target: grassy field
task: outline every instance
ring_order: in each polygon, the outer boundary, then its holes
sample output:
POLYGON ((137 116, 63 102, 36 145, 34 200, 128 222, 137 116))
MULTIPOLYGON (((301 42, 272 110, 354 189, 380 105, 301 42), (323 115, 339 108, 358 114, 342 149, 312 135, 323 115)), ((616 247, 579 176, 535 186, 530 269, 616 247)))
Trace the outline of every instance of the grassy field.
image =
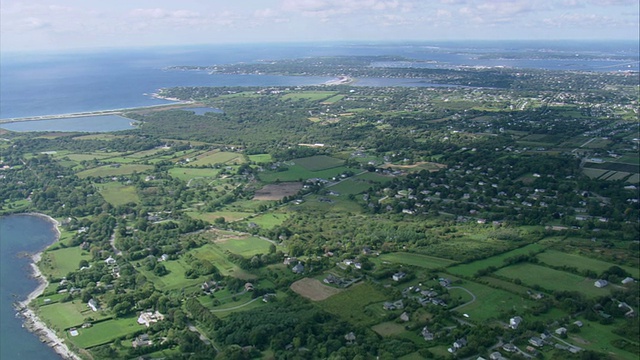
POLYGON ((190 162, 190 165, 199 166, 206 166, 218 164, 239 164, 244 163, 244 158, 242 154, 233 152, 223 152, 216 150, 217 151, 208 152, 204 154, 198 155, 196 160, 190 162))
POLYGON ((492 286, 495 286, 507 291, 525 296, 528 296, 527 291, 531 290, 525 286, 514 284, 513 282, 507 281, 493 277, 489 276, 484 276, 479 278, 483 282, 485 282, 492 286))
POLYGON ((70 272, 79 270, 79 262, 84 259, 90 261, 92 256, 87 252, 82 250, 76 246, 77 247, 61 248, 56 250, 44 252, 40 264, 40 266, 43 272, 56 278, 61 278, 65 276, 70 272))
POLYGON ((207 169, 185 168, 176 167, 169 169, 168 173, 171 177, 179 179, 184 181, 188 181, 195 178, 215 178, 218 174, 220 170, 214 169, 207 169))
POLYGON ((379 334, 379 335, 387 337, 388 336, 392 336, 400 334, 406 331, 403 325, 395 322, 382 322, 384 323, 377 324, 372 327, 372 330, 379 334))
POLYGON ((430 256, 426 255, 402 252, 392 253, 382 254, 378 259, 389 262, 394 263, 410 265, 416 266, 429 269, 444 267, 446 267, 454 263, 454 261, 430 256))
POLYGON ((296 164, 301 166, 306 169, 310 171, 317 171, 324 170, 340 166, 344 164, 343 160, 338 159, 324 155, 318 155, 320 156, 315 156, 303 158, 299 158, 291 160, 296 164))
POLYGON ((330 187, 330 190, 338 193, 341 195, 359 194, 369 189, 374 185, 365 180, 361 180, 350 178, 339 183, 334 186, 330 187))
POLYGON ((251 236, 251 237, 242 238, 238 239, 231 239, 216 243, 222 250, 226 250, 232 253, 240 255, 244 257, 251 257, 257 254, 267 254, 269 250, 271 243, 260 238, 251 236))
POLYGON ((270 213, 265 213, 267 214, 262 214, 247 220, 254 223, 260 227, 260 228, 269 229, 282 224, 289 216, 288 214, 270 213))
POLYGON ((617 348, 611 345, 611 341, 622 338, 621 337, 612 333, 612 325, 603 325, 598 322, 589 321, 583 318, 580 318, 584 325, 581 329, 579 333, 569 333, 568 336, 567 341, 580 347, 590 350, 609 353, 613 355, 615 359, 620 359, 637 360, 639 356, 617 348))
MULTIPOLYGON (((464 281, 460 286, 470 291, 477 297, 476 301, 461 308, 459 311, 463 313, 469 314, 471 321, 481 322, 493 319, 504 321, 508 321, 508 312, 513 309, 520 313, 524 312, 534 304, 533 300, 525 299, 521 297, 502 290, 496 289, 479 283, 468 281, 464 281)), ((462 290, 458 289, 451 289, 450 293, 452 297, 462 296, 464 298, 469 295, 462 290)))
POLYGON ((270 154, 257 154, 253 155, 248 155, 249 160, 256 163, 267 163, 272 161, 273 160, 270 154))
POLYGON ((499 270, 494 274, 511 279, 520 279, 522 283, 530 286, 539 285, 541 288, 553 291, 557 290, 578 291, 590 297, 607 295, 610 291, 610 287, 604 288, 595 288, 593 279, 587 279, 581 276, 561 271, 556 270, 542 266, 528 263, 519 263, 499 270))
POLYGON ((337 92, 333 91, 306 91, 302 92, 293 92, 282 96, 281 100, 290 100, 294 101, 303 100, 318 101, 327 99, 337 94, 337 92))
POLYGON ((478 270, 485 269, 490 266, 493 266, 497 268, 501 267, 505 265, 504 260, 517 255, 525 255, 534 252, 534 253, 543 250, 543 246, 536 244, 530 244, 523 247, 484 259, 465 264, 454 266, 448 269, 448 271, 454 274, 463 276, 472 277, 475 275, 478 270))
POLYGON ((122 164, 118 167, 116 167, 111 165, 107 165, 94 168, 83 171, 76 174, 79 178, 84 178, 92 176, 95 177, 107 177, 123 175, 127 175, 131 174, 135 172, 140 173, 144 172, 153 168, 154 167, 149 165, 129 164, 122 164))
MULTIPOLYGON (((567 253, 554 250, 547 250, 537 255, 538 259, 546 264, 553 266, 561 266, 574 267, 580 271, 591 270, 595 271, 597 273, 601 273, 613 266, 614 264, 600 260, 594 259, 576 254, 567 253)), ((629 266, 619 266, 630 273, 632 277, 636 278, 640 277, 640 269, 629 266)))
POLYGON ((320 307, 329 312, 338 316, 344 320, 355 325, 366 326, 370 326, 380 321, 382 319, 370 315, 363 309, 368 305, 376 303, 380 303, 388 299, 379 291, 367 282, 352 286, 349 289, 317 303, 320 307))
POLYGON ((132 202, 137 203, 141 202, 137 194, 134 186, 126 185, 116 182, 107 183, 96 185, 96 187, 105 200, 109 203, 114 206, 123 205, 132 202))
POLYGON ((185 276, 185 272, 191 267, 180 259, 181 260, 164 261, 162 263, 170 273, 161 277, 157 276, 153 272, 141 267, 136 269, 146 276, 148 280, 152 282, 157 289, 161 291, 173 290, 192 287, 202 283, 206 277, 202 277, 194 279, 187 279, 185 276))
POLYGON ((346 171, 350 169, 349 168, 341 166, 323 170, 315 171, 311 171, 299 165, 289 166, 288 170, 279 172, 275 171, 267 171, 260 173, 259 178, 266 183, 272 183, 277 181, 286 182, 297 181, 300 179, 321 178, 328 179, 337 176, 346 171))
POLYGON ((189 253, 193 254, 196 258, 208 260, 217 267, 222 275, 231 276, 242 279, 252 279, 256 276, 241 269, 236 265, 228 260, 220 248, 212 244, 208 244, 196 249, 191 250, 189 253))
POLYGON ((117 338, 123 337, 141 330, 145 329, 145 326, 137 324, 137 315, 125 318, 110 320, 98 323, 89 328, 83 329, 78 329, 79 335, 75 337, 69 337, 70 341, 82 348, 90 348, 99 345, 111 342, 117 338))
POLYGON ((62 330, 81 325, 86 322, 86 318, 91 317, 95 319, 99 318, 99 313, 92 311, 85 303, 81 303, 78 299, 72 302, 60 303, 56 303, 40 307, 39 310, 39 316, 58 330, 62 330))
POLYGON ((341 100, 346 96, 344 95, 335 95, 323 101, 322 104, 333 104, 341 100))
POLYGON ((246 212, 224 211, 219 211, 217 212, 207 212, 203 213, 197 212, 187 212, 187 215, 195 219, 198 219, 213 223, 217 218, 223 217, 227 222, 231 222, 246 218, 247 217, 253 215, 253 213, 246 212))

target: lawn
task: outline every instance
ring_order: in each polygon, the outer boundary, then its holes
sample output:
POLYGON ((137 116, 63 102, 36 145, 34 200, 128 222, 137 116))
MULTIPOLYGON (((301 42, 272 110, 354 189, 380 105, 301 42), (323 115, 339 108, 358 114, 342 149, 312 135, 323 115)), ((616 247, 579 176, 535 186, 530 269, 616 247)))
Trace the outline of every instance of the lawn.
POLYGON ((404 325, 394 322, 383 322, 372 327, 372 330, 382 336, 392 336, 400 334, 406 331, 404 325))
POLYGON ((318 101, 327 99, 339 93, 335 91, 305 91, 303 92, 293 92, 282 96, 281 100, 290 100, 294 101, 303 100, 318 101))
MULTIPOLYGON (((611 345, 611 341, 623 338, 612 333, 611 330, 619 324, 620 320, 617 320, 615 325, 603 325, 598 322, 589 321, 583 318, 580 318, 584 325, 581 329, 579 333, 569 333, 567 341, 580 347, 590 350, 602 352, 613 353, 615 359, 622 359, 637 360, 638 356, 629 352, 617 348, 611 345)), ((630 339, 624 339, 628 341, 630 339)))
MULTIPOLYGON (((579 271, 592 270, 599 274, 615 265, 601 260, 594 259, 576 254, 567 253, 554 250, 547 250, 537 255, 537 258, 544 263, 556 267, 562 266, 573 267, 579 270, 579 271)), ((617 265, 632 275, 631 276, 635 278, 640 277, 640 269, 628 266, 621 266, 617 265)))
POLYGON ((320 178, 329 179, 339 175, 344 172, 349 170, 349 168, 342 166, 316 171, 311 171, 298 164, 287 167, 289 169, 285 171, 267 171, 260 173, 259 178, 266 183, 271 183, 279 181, 284 182, 298 181, 300 179, 304 180, 312 178, 320 178))
POLYGON ((452 260, 434 257, 426 255, 402 252, 398 252, 392 253, 383 254, 378 258, 382 261, 387 261, 393 263, 403 264, 416 266, 428 269, 432 269, 437 268, 446 267, 454 263, 452 260))
POLYGON ((219 211, 215 212, 207 212, 203 213, 199 212, 187 212, 187 215, 193 218, 203 220, 212 223, 218 218, 223 217, 226 222, 231 222, 243 219, 253 215, 253 213, 246 212, 224 211, 219 211))
POLYGON ((339 159, 331 157, 324 155, 320 155, 303 158, 293 159, 292 161, 296 164, 301 166, 306 169, 310 171, 315 171, 324 170, 344 165, 344 160, 339 159))
POLYGON ((611 287, 601 288, 594 287, 594 280, 577 275, 549 268, 544 266, 527 263, 521 263, 503 268, 495 272, 496 275, 505 277, 511 279, 520 279, 522 283, 530 286, 537 285, 544 289, 552 291, 558 290, 563 291, 578 291, 590 297, 609 295, 611 287))
POLYGON ((225 250, 235 254, 237 254, 247 258, 253 256, 257 254, 268 254, 271 243, 257 237, 252 236, 250 237, 235 239, 228 239, 224 241, 215 243, 223 250, 225 250))
POLYGON ((75 326, 79 326, 86 322, 86 318, 90 317, 94 318, 94 320, 100 317, 98 312, 93 312, 85 303, 81 303, 78 299, 72 302, 56 303, 40 307, 38 311, 40 317, 48 323, 52 325, 52 327, 58 330, 64 330, 75 326))
POLYGON ((201 283, 205 280, 205 277, 201 277, 194 279, 187 279, 185 276, 185 272, 191 267, 181 259, 177 260, 165 261, 162 263, 169 272, 168 274, 160 277, 156 275, 152 272, 142 267, 136 269, 147 277, 146 278, 153 283, 156 288, 161 291, 173 290, 191 287, 201 283))
POLYGON ((268 163, 273 161, 271 155, 269 154, 257 154, 253 155, 248 155, 249 160, 256 163, 268 163))
POLYGON ((191 250, 189 253, 193 254, 196 258, 208 260, 217 267, 222 275, 227 276, 233 276, 242 279, 252 279, 256 276, 241 269, 236 265, 227 259, 222 250, 214 244, 208 244, 199 248, 191 250))
POLYGON ((123 175, 127 175, 131 174, 135 172, 140 173, 144 172, 153 168, 154 167, 149 165, 129 164, 120 164, 119 166, 109 165, 102 166, 90 169, 77 173, 76 175, 81 178, 84 178, 92 176, 95 177, 106 177, 123 175))
MULTIPOLYGON (((460 286, 470 291, 477 297, 476 301, 461 308, 459 311, 463 313, 469 314, 471 320, 475 322, 482 322, 493 319, 504 321, 508 320, 508 314, 512 309, 521 314, 533 306, 534 302, 533 300, 526 299, 508 292, 471 281, 464 281, 460 286)), ((461 289, 450 289, 450 293, 452 297, 462 296, 464 298, 469 295, 461 289)))
POLYGON ((229 163, 234 164, 240 164, 245 162, 242 154, 233 152, 222 152, 217 150, 215 151, 209 152, 197 156, 196 160, 191 161, 189 165, 200 166, 208 166, 218 164, 225 164, 229 163))
POLYGON ((176 167, 169 169, 168 173, 172 177, 184 181, 188 181, 195 178, 215 178, 218 174, 220 170, 216 169, 203 169, 189 168, 176 167))
POLYGON ((505 265, 504 260, 511 257, 519 255, 526 255, 530 253, 536 253, 541 251, 545 248, 538 244, 530 244, 523 247, 519 248, 497 255, 484 259, 465 264, 454 266, 448 269, 448 271, 454 274, 463 276, 474 277, 478 270, 485 269, 491 266, 499 268, 505 265))
POLYGON ((249 221, 254 223, 261 228, 266 229, 270 229, 274 227, 282 224, 289 216, 288 214, 270 213, 265 213, 249 219, 249 221))
POLYGON ((354 195, 362 193, 370 188, 374 185, 365 180, 361 180, 353 178, 349 178, 329 188, 330 190, 338 193, 341 195, 348 195, 352 194, 354 195))
POLYGON ((332 296, 325 300, 317 302, 320 307, 328 312, 336 315, 346 321, 358 326, 369 326, 379 322, 381 318, 371 316, 364 308, 368 305, 378 303, 388 300, 384 294, 378 290, 373 285, 366 283, 361 283, 351 287, 345 291, 332 296))
POLYGON ((96 185, 96 187, 105 200, 109 203, 114 206, 122 205, 133 202, 134 203, 139 203, 140 200, 137 194, 134 186, 128 185, 124 185, 120 183, 116 182, 107 183, 96 185))
POLYGON ((69 337, 70 341, 82 348, 90 348, 99 345, 111 342, 118 338, 123 337, 141 330, 145 330, 145 326, 137 324, 137 316, 129 316, 131 317, 110 320, 98 323, 89 328, 82 329, 78 329, 79 335, 75 337, 69 337))
POLYGON ((70 272, 78 270, 80 261, 84 259, 90 261, 92 257, 88 252, 80 249, 77 245, 76 247, 62 248, 50 251, 45 251, 39 264, 40 267, 44 273, 59 279, 65 276, 70 272))

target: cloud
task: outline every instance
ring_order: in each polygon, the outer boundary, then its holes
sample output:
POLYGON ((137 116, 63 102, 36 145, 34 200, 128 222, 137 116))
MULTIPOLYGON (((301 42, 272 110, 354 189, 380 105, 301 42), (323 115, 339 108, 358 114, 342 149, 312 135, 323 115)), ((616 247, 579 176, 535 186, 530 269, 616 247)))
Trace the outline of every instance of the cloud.
POLYGON ((395 0, 281 0, 281 9, 287 12, 298 13, 306 17, 327 18, 337 16, 346 16, 354 14, 359 15, 365 15, 373 13, 386 12, 390 13, 399 12, 410 12, 414 7, 414 1, 410 0, 405 1, 395 0))
POLYGON ((174 10, 174 11, 158 8, 150 8, 146 9, 138 8, 130 11, 130 16, 139 18, 154 19, 193 19, 201 17, 199 13, 187 10, 174 10))

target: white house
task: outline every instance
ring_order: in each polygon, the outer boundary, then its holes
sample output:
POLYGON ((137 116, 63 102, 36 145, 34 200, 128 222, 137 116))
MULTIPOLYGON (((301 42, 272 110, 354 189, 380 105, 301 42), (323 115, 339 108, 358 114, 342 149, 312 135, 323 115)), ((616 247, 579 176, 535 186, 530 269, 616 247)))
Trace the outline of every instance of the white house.
POLYGON ((608 285, 608 281, 603 279, 599 279, 601 280, 597 280, 594 284, 594 286, 599 287, 597 288, 602 288, 607 286, 608 285))

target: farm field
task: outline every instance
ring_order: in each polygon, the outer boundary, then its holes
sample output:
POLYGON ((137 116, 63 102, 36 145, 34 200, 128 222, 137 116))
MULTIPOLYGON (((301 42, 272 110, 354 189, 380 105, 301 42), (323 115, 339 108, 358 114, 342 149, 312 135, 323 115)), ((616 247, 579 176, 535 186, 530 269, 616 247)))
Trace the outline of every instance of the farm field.
POLYGON ((187 212, 187 215, 193 218, 203 220, 212 223, 218 218, 223 217, 227 222, 231 222, 243 219, 253 215, 253 213, 246 212, 224 211, 218 211, 216 212, 187 212))
POLYGON ((251 161, 259 164, 260 163, 267 163, 272 161, 272 156, 269 154, 256 154, 252 155, 248 155, 249 161, 251 161))
POLYGON ((313 301, 318 301, 325 300, 339 293, 343 290, 328 286, 316 279, 310 278, 304 278, 291 284, 291 289, 298 294, 304 297, 313 301))
POLYGON ((245 257, 251 257, 257 254, 268 254, 271 243, 257 237, 251 236, 249 237, 234 239, 227 239, 223 241, 217 241, 216 244, 223 250, 245 257))
POLYGON ((578 291, 590 297, 602 296, 609 294, 610 288, 596 288, 594 285, 594 279, 590 279, 577 275, 529 263, 519 263, 501 269, 495 272, 496 275, 505 277, 511 279, 520 279, 522 283, 530 286, 537 285, 544 289, 552 291, 558 290, 563 291, 578 291))
POLYGON ((179 167, 175 167, 168 170, 170 176, 184 181, 188 181, 195 178, 215 178, 220 171, 217 169, 203 169, 193 168, 179 167))
POLYGON ((269 229, 282 224, 289 216, 288 214, 271 213, 262 214, 248 219, 248 221, 252 222, 259 226, 260 228, 269 229))
POLYGON ((377 333, 382 336, 393 336, 398 335, 406 331, 403 325, 395 322, 385 322, 378 324, 374 325, 371 329, 377 333))
POLYGON ((267 171, 260 173, 259 177, 263 182, 270 183, 277 182, 275 181, 286 182, 299 181, 300 179, 304 180, 312 178, 318 178, 329 179, 349 170, 349 168, 342 166, 316 171, 311 171, 297 164, 288 167, 288 170, 284 171, 267 171))
POLYGON ((111 182, 107 183, 96 185, 96 187, 105 200, 109 203, 114 206, 122 205, 133 202, 138 204, 140 200, 137 194, 134 186, 124 185, 120 183, 115 182, 111 182))
POLYGON ((519 248, 497 255, 484 259, 472 262, 468 264, 457 265, 448 269, 448 271, 454 274, 463 276, 472 277, 480 270, 485 269, 491 266, 499 268, 505 265, 504 260, 517 255, 526 255, 533 252, 538 252, 544 249, 544 247, 538 244, 530 244, 523 247, 519 248))
POLYGON ((639 356, 626 351, 612 346, 611 342, 618 339, 626 339, 611 332, 611 325, 603 325, 598 322, 587 320, 583 318, 579 318, 584 324, 579 333, 571 334, 570 332, 568 335, 567 341, 575 345, 589 350, 600 351, 605 350, 615 356, 615 358, 630 360, 637 360, 639 356))
POLYGON ((386 296, 378 290, 373 285, 366 283, 361 283, 351 287, 346 290, 327 299, 317 303, 321 308, 329 312, 338 316, 344 320, 355 325, 359 325, 370 326, 380 321, 382 319, 372 317, 365 311, 365 307, 377 303, 381 303, 387 300, 386 296))
POLYGON ((79 172, 76 175, 81 178, 94 177, 106 177, 123 175, 127 175, 131 174, 135 172, 140 173, 144 172, 153 168, 153 167, 149 165, 129 164, 121 164, 120 166, 108 165, 98 167, 79 172))
POLYGON ((302 183, 298 182, 285 182, 287 183, 270 184, 266 185, 262 188, 255 191, 254 200, 264 200, 262 201, 280 200, 286 196, 291 196, 297 194, 302 188, 302 183))
POLYGON ((300 100, 317 101, 324 100, 329 98, 339 93, 335 91, 305 91, 303 92, 294 92, 286 94, 281 97, 282 100, 289 100, 296 101, 300 100))
MULTIPOLYGON (((594 259, 576 254, 567 253, 555 250, 546 250, 536 256, 540 261, 552 266, 557 267, 561 266, 574 267, 580 271, 592 270, 599 274, 610 268, 613 264, 600 260, 594 259)), ((618 266, 630 273, 632 277, 636 278, 640 277, 640 269, 629 266, 618 266)))
POLYGON ((210 152, 204 154, 198 155, 196 160, 190 162, 190 165, 197 166, 208 166, 218 164, 240 164, 244 163, 244 158, 242 154, 233 152, 222 152, 217 150, 210 152))
POLYGON ((324 155, 319 155, 310 157, 293 159, 292 162, 310 171, 316 171, 328 169, 344 165, 344 161, 342 160, 324 155))
POLYGON ((433 269, 437 268, 446 267, 456 262, 452 261, 452 260, 434 257, 426 255, 412 253, 400 252, 394 253, 388 253, 380 255, 378 259, 381 261, 385 261, 393 263, 403 264, 415 266, 424 268, 429 269, 433 269))
POLYGON ((70 272, 79 270, 79 264, 81 260, 86 260, 90 261, 92 257, 89 253, 80 249, 77 245, 76 247, 62 248, 51 251, 46 251, 43 253, 40 265, 44 273, 59 279, 65 276, 70 272))

